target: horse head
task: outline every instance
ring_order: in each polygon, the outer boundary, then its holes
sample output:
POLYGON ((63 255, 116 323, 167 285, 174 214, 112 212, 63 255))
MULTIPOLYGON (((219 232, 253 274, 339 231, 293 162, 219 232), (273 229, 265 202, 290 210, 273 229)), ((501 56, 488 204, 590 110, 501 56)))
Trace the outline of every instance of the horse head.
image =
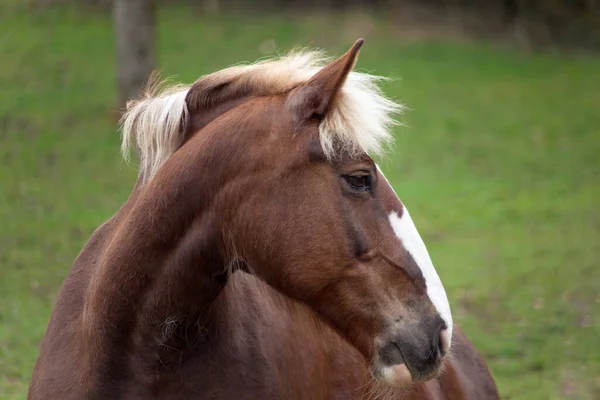
POLYGON ((200 79, 189 88, 162 97, 164 127, 176 134, 150 137, 152 119, 145 119, 152 102, 134 104, 123 121, 126 139, 136 135, 141 157, 141 175, 146 193, 170 191, 179 202, 163 207, 164 213, 175 207, 186 208, 172 225, 185 224, 193 234, 180 235, 187 244, 182 259, 211 258, 204 264, 206 279, 222 277, 214 286, 225 285, 228 274, 239 268, 253 274, 283 294, 308 306, 365 356, 374 377, 397 386, 432 378, 438 373, 451 346, 452 319, 445 291, 410 215, 369 154, 377 153, 391 137, 389 130, 399 106, 382 96, 373 76, 352 71, 363 41, 359 39, 342 57, 325 64, 314 54, 298 53, 276 61, 233 67, 200 79))

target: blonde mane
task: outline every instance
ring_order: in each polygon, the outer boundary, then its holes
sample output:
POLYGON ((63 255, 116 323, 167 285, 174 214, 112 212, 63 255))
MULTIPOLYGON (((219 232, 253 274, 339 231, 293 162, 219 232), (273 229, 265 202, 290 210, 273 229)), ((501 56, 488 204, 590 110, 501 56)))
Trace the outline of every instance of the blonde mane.
MULTIPOLYGON (((297 50, 281 57, 265 60, 253 64, 233 66, 199 78, 193 85, 179 85, 167 86, 159 84, 156 75, 151 79, 148 88, 141 99, 129 102, 121 121, 123 157, 128 160, 131 147, 135 142, 139 155, 139 167, 145 182, 149 181, 159 168, 179 148, 190 117, 189 102, 193 102, 196 109, 211 104, 211 96, 217 88, 233 83, 257 96, 275 95, 285 93, 307 81, 330 61, 319 52, 297 50)), ((332 158, 335 154, 335 143, 341 144, 344 150, 352 153, 365 152, 371 154, 381 154, 385 145, 392 142, 391 128, 398 123, 392 116, 404 109, 401 105, 385 97, 377 84, 385 78, 364 73, 351 72, 333 106, 319 126, 321 145, 327 157, 332 158)))

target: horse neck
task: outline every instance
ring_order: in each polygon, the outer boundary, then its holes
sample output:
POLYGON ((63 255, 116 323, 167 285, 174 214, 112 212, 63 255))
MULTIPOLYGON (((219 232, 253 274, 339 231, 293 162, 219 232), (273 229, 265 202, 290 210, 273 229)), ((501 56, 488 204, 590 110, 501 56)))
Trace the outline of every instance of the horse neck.
POLYGON ((213 275, 224 270, 224 263, 220 254, 219 236, 215 231, 210 217, 202 214, 192 186, 180 181, 177 185, 169 184, 170 176, 159 182, 151 182, 146 187, 138 183, 128 200, 116 216, 116 225, 101 252, 96 269, 91 277, 82 316, 81 352, 87 357, 88 379, 100 376, 120 374, 114 365, 126 365, 123 358, 128 350, 151 343, 157 345, 165 341, 165 324, 176 319, 187 319, 196 324, 200 321, 222 288, 223 283, 213 279, 213 275))
MULTIPOLYGON (((157 316, 150 319, 169 316, 180 309, 188 316, 191 312, 186 306, 206 308, 222 288, 224 281, 212 277, 222 277, 225 270, 225 248, 218 220, 219 216, 214 195, 221 184, 237 173, 237 168, 222 169, 218 160, 218 152, 198 159, 198 153, 213 130, 223 126, 240 125, 239 119, 234 116, 209 129, 201 130, 214 119, 239 103, 243 99, 235 99, 213 106, 205 119, 193 118, 183 146, 163 164, 155 176, 150 179, 141 174, 132 194, 123 208, 123 215, 100 259, 100 264, 91 280, 84 316, 95 316, 84 320, 84 324, 94 328, 109 321, 113 324, 123 321, 124 325, 135 326, 141 312, 147 321, 147 312, 157 316)), ((244 146, 228 148, 229 157, 236 159, 242 154, 244 146)), ((229 133, 238 138, 249 138, 229 133)))

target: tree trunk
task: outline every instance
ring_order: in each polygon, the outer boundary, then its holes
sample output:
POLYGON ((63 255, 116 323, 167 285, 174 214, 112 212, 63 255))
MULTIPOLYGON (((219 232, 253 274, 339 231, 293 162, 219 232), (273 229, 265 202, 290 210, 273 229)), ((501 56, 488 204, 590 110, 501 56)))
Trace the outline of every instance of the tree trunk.
POLYGON ((118 97, 119 107, 123 107, 128 100, 136 98, 141 94, 155 65, 155 9, 154 0, 114 0, 113 9, 114 26, 116 38, 117 62, 118 97))
POLYGON ((219 0, 203 0, 203 8, 204 12, 209 14, 212 13, 217 13, 219 10, 219 0))

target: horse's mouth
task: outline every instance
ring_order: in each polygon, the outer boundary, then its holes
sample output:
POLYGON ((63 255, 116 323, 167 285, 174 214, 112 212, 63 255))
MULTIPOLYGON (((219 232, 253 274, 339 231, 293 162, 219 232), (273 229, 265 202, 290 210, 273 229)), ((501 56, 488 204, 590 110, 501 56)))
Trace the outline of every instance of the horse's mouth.
POLYGON ((405 386, 413 382, 412 375, 406 363, 398 363, 400 364, 372 366, 371 371, 372 374, 375 379, 382 381, 393 386, 399 386, 397 387, 405 386))
POLYGON ((383 346, 379 351, 377 356, 371 366, 371 372, 374 378, 385 382, 394 386, 403 386, 412 382, 412 372, 407 364, 400 348, 396 343, 392 341, 383 346))
POLYGON ((405 386, 414 382, 420 382, 429 380, 435 378, 439 373, 445 357, 441 354, 436 354, 434 358, 426 365, 416 365, 412 364, 403 352, 400 346, 395 342, 390 342, 381 348, 376 359, 371 366, 371 372, 374 378, 385 382, 394 386, 405 386))

